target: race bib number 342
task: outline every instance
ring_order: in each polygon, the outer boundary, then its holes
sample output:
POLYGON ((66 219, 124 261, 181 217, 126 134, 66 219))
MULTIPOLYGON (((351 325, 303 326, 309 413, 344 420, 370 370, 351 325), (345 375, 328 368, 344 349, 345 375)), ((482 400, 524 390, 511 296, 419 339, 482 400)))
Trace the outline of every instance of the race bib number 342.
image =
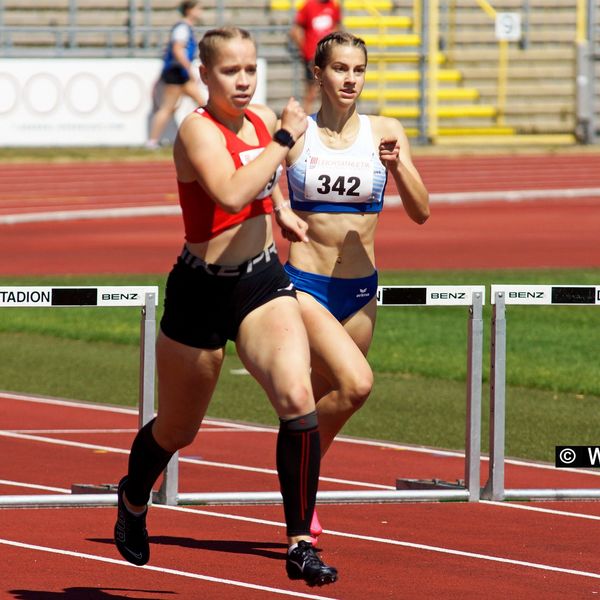
POLYGON ((363 203, 372 201, 373 179, 373 161, 365 158, 333 157, 313 156, 308 157, 305 182, 305 199, 314 201, 347 202, 363 203))

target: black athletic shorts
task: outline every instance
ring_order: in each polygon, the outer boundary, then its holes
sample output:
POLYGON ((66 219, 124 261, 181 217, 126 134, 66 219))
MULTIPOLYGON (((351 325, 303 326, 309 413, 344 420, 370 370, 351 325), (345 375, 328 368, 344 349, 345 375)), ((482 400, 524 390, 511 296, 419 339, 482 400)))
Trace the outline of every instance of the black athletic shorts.
POLYGON ((182 85, 186 83, 186 82, 190 80, 190 76, 188 72, 182 66, 174 65, 162 71, 161 75, 161 79, 165 84, 182 85))
POLYGON ((164 311, 160 326, 166 336, 183 344, 197 348, 214 349, 223 347, 228 340, 235 340, 242 320, 253 310, 275 298, 283 296, 296 297, 295 289, 279 260, 275 246, 272 245, 257 256, 236 267, 231 267, 209 264, 191 254, 185 248, 168 276, 164 305, 164 311))

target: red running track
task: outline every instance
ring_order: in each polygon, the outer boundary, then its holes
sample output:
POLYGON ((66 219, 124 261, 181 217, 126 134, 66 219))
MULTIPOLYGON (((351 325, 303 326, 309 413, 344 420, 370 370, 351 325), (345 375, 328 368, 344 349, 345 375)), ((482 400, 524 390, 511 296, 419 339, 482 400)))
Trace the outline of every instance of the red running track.
MULTIPOLYGON (((433 197, 451 193, 500 192, 531 190, 549 190, 547 199, 514 201, 433 202, 431 218, 423 227, 409 221, 400 207, 387 206, 382 213, 376 241, 378 267, 382 269, 465 269, 571 267, 600 267, 600 156, 590 154, 561 156, 509 156, 473 158, 416 157, 416 162, 433 197), (590 190, 590 196, 554 199, 549 191, 560 190, 590 190)), ((165 274, 182 246, 183 234, 180 217, 176 215, 134 218, 97 218, 108 213, 100 211, 93 220, 59 221, 49 220, 9 225, 9 218, 31 213, 83 210, 140 209, 164 207, 177 211, 176 189, 172 164, 164 162, 7 165, 0 167, 0 256, 0 275, 36 275, 146 272, 165 274)), ((278 238, 282 259, 286 256, 285 244, 278 238)), ((389 196, 397 193, 390 180, 389 196)))
MULTIPOLYGON (((319 510, 327 532, 321 540, 325 559, 340 568, 340 582, 317 591, 286 579, 283 569, 283 533, 281 507, 152 508, 150 523, 153 558, 148 568, 139 569, 122 562, 110 543, 115 509, 0 509, 0 596, 25 600, 143 598, 222 599, 293 597, 354 599, 502 598, 555 599, 595 597, 600 591, 596 541, 600 533, 600 508, 596 502, 553 502, 527 505, 448 503, 324 506, 319 510)), ((594 192, 587 198, 509 202, 434 203, 431 221, 421 228, 410 223, 400 208, 386 207, 378 232, 378 267, 388 269, 599 267, 600 196, 594 192)), ((87 409, 6 397, 0 400, 0 449, 5 458, 0 490, 3 494, 54 492, 67 494, 72 483, 114 483, 126 467, 127 454, 138 422, 134 413, 87 409)), ((182 230, 178 216, 0 224, 0 275, 34 275, 146 272, 165 275, 182 243, 182 230)), ((170 163, 141 163, 1 166, 0 217, 30 213, 130 207, 176 206, 174 179, 170 163)), ((600 186, 599 157, 586 155, 561 157, 416 158, 429 190, 434 194, 510 190, 594 189, 600 186)), ((210 422, 194 445, 184 452, 181 469, 181 491, 276 490, 272 430, 260 432, 210 422)), ((377 444, 353 443, 347 439, 336 441, 323 466, 321 489, 385 489, 393 487, 396 477, 456 479, 462 477, 462 457, 452 453, 377 444)), ((506 487, 597 487, 597 475, 508 463, 506 487)))
MULTIPOLYGON (((121 560, 111 541, 115 508, 0 509, 1 597, 27 599, 134 598, 231 599, 297 597, 361 600, 365 598, 421 599, 436 598, 584 598, 600 592, 600 571, 597 560, 597 538, 600 533, 600 509, 597 503, 553 502, 538 506, 486 503, 413 503, 366 505, 322 505, 319 509, 325 531, 320 541, 324 558, 340 570, 340 582, 323 589, 311 589, 300 582, 288 582, 284 572, 284 531, 281 506, 256 506, 152 508, 149 519, 152 558, 148 568, 135 568, 121 560)), ((2 494, 68 493, 72 483, 111 484, 125 471, 128 451, 136 429, 137 415, 131 410, 94 407, 5 394, 0 400, 0 452, 12 459, 5 462, 0 488, 2 494)), ((181 492, 277 490, 277 479, 273 467, 276 430, 209 420, 194 444, 182 453, 181 492)), ((391 489, 397 477, 461 477, 462 455, 344 438, 335 441, 323 466, 322 489, 391 489)), ((598 474, 561 472, 532 465, 507 464, 510 485, 524 480, 550 486, 597 486, 598 474)))

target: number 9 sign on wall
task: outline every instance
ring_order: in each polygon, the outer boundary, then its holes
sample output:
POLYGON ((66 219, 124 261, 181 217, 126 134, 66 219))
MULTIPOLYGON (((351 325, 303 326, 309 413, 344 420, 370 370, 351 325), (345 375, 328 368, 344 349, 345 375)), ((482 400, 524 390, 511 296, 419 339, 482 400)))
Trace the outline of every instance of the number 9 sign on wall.
POLYGON ((495 31, 496 39, 508 41, 519 41, 521 38, 521 17, 520 13, 501 12, 496 14, 495 31))

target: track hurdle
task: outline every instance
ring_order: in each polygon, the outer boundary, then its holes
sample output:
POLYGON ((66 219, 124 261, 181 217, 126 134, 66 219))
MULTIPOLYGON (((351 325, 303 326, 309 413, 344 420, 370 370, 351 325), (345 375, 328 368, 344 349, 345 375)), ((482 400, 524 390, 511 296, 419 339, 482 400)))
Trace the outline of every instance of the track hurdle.
POLYGON ((493 307, 491 338, 490 399, 490 451, 488 480, 482 492, 482 498, 496 501, 542 499, 551 500, 600 498, 600 489, 545 489, 541 488, 523 489, 505 489, 505 416, 506 394, 506 305, 529 305, 533 306, 552 305, 585 306, 600 305, 600 286, 570 285, 491 285, 491 300, 493 307))
MULTIPOLYGON (((483 328, 482 308, 485 301, 485 286, 379 286, 377 292, 377 306, 397 307, 434 306, 468 306, 467 383, 467 412, 465 442, 465 481, 463 485, 440 482, 398 481, 396 490, 358 491, 320 491, 317 495, 317 503, 377 503, 411 501, 459 500, 478 501, 480 493, 480 442, 483 328)), ((156 497, 155 501, 174 505, 277 504, 282 502, 281 494, 277 492, 181 493, 177 493, 177 485, 170 480, 177 477, 177 463, 170 462, 164 474, 162 488, 168 490, 167 494, 156 497)))
MULTIPOLYGON (((141 307, 140 338, 139 401, 139 426, 141 427, 154 416, 156 309, 158 302, 158 286, 82 286, 78 287, 56 286, 12 286, 0 288, 0 308, 18 308, 43 307, 50 308, 83 307, 141 307)), ((85 506, 116 505, 117 499, 116 493, 72 493, 74 494, 0 495, 0 508, 22 506, 85 506)))

